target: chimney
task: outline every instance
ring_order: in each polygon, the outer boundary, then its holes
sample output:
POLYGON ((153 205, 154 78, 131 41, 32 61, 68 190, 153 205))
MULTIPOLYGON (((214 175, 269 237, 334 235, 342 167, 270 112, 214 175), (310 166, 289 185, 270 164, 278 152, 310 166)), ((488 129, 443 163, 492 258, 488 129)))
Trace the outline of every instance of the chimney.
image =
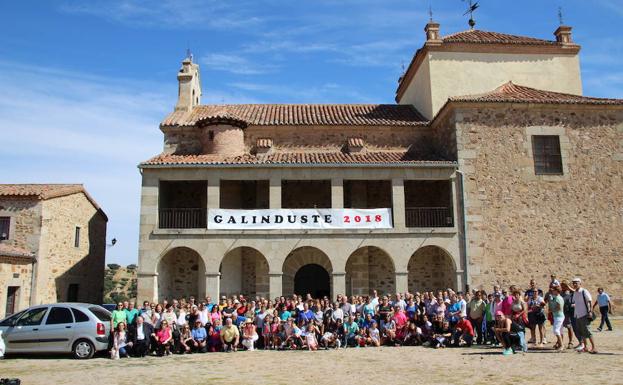
POLYGON ((194 107, 200 104, 201 90, 200 77, 198 64, 192 62, 192 55, 190 55, 185 59, 183 60, 181 69, 179 71, 177 77, 179 85, 178 100, 174 110, 190 111, 194 107))
POLYGON ((426 41, 425 46, 437 45, 441 45, 442 41, 439 34, 440 28, 440 24, 435 22, 431 21, 425 25, 424 31, 426 32, 426 41))
POLYGON ((572 27, 562 25, 558 27, 554 33, 557 42, 562 44, 563 45, 567 45, 574 44, 572 41, 571 37, 571 33, 572 27))

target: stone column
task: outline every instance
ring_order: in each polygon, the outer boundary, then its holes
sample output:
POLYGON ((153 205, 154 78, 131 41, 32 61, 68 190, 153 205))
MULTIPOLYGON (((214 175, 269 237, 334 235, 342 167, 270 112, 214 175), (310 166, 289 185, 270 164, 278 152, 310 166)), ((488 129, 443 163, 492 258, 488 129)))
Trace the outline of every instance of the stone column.
POLYGON ((396 271, 395 274, 396 292, 401 293, 409 292, 408 291, 408 272, 406 271, 396 271))
POLYGON ((465 291, 466 289, 464 279, 464 273, 465 273, 463 269, 458 269, 456 272, 456 277, 457 287, 452 289, 455 289, 459 291, 465 291))
POLYGON ((269 208, 274 209, 281 209, 281 178, 273 178, 271 177, 269 181, 269 208))
POLYGON ((220 180, 217 178, 212 178, 208 180, 207 187, 207 205, 208 209, 213 208, 220 208, 220 180))
POLYGON ((206 284, 205 285, 205 290, 206 292, 204 296, 210 296, 216 304, 220 301, 220 280, 221 274, 217 272, 207 272, 205 275, 206 284))
POLYGON ((346 295, 346 289, 345 272, 333 272, 332 275, 332 298, 335 299, 339 293, 340 294, 346 295))
POLYGON ((137 302, 142 303, 143 301, 158 302, 158 287, 157 283, 158 273, 140 273, 140 271, 137 275, 137 302))
POLYGON ((269 298, 271 301, 278 297, 282 296, 282 280, 283 274, 280 272, 276 272, 274 273, 269 273, 269 298))
POLYGON ((393 213, 393 221, 394 229, 405 229, 405 202, 404 183, 404 179, 392 179, 392 191, 393 213))
POLYGON ((331 208, 344 208, 343 178, 331 178, 331 208))

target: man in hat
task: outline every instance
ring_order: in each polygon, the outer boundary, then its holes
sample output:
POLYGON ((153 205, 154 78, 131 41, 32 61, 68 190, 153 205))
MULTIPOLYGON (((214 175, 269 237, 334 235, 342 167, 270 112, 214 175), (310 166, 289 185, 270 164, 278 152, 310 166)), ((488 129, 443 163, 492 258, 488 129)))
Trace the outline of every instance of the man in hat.
POLYGON ((254 343, 258 340, 258 336, 255 325, 254 326, 253 321, 251 318, 247 318, 244 323, 244 325, 242 328, 242 345, 249 351, 254 351, 254 343))
POLYGON ((195 321, 191 334, 193 340, 192 345, 193 343, 193 350, 197 352, 204 353, 207 349, 207 334, 206 330, 202 325, 201 319, 197 318, 195 321))
POLYGON ((593 314, 591 310, 592 298, 589 291, 582 287, 582 283, 581 279, 576 277, 572 280, 572 284, 575 291, 573 295, 574 311, 574 317, 576 320, 576 326, 578 337, 580 343, 576 349, 577 351, 582 352, 597 353, 592 334, 590 330, 590 322, 593 321, 593 314), (587 338, 590 342, 591 348, 589 351, 586 345, 587 338))

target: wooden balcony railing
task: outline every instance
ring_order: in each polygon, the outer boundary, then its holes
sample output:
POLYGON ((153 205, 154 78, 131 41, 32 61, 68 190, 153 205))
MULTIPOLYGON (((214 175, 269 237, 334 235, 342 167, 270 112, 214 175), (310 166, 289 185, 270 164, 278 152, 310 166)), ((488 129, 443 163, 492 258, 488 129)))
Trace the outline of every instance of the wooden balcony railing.
POLYGON ((406 227, 453 227, 454 223, 453 212, 452 207, 409 207, 405 209, 406 223, 406 227))
POLYGON ((203 208, 168 208, 159 210, 159 228, 164 229, 182 229, 205 228, 207 227, 207 209, 203 208))

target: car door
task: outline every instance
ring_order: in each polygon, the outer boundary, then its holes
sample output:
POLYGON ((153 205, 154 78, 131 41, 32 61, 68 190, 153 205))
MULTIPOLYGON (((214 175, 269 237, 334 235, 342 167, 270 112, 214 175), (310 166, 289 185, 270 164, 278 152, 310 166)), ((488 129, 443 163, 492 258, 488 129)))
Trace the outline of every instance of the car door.
POLYGON ((40 326, 39 334, 40 350, 46 352, 69 352, 71 349, 71 342, 73 341, 74 327, 74 320, 70 308, 62 306, 52 306, 45 320, 44 325, 40 326))
POLYGON ((48 307, 36 307, 25 311, 16 321, 13 326, 10 326, 6 331, 6 338, 7 352, 38 352, 40 347, 39 340, 39 331, 43 320, 48 310, 48 307))

